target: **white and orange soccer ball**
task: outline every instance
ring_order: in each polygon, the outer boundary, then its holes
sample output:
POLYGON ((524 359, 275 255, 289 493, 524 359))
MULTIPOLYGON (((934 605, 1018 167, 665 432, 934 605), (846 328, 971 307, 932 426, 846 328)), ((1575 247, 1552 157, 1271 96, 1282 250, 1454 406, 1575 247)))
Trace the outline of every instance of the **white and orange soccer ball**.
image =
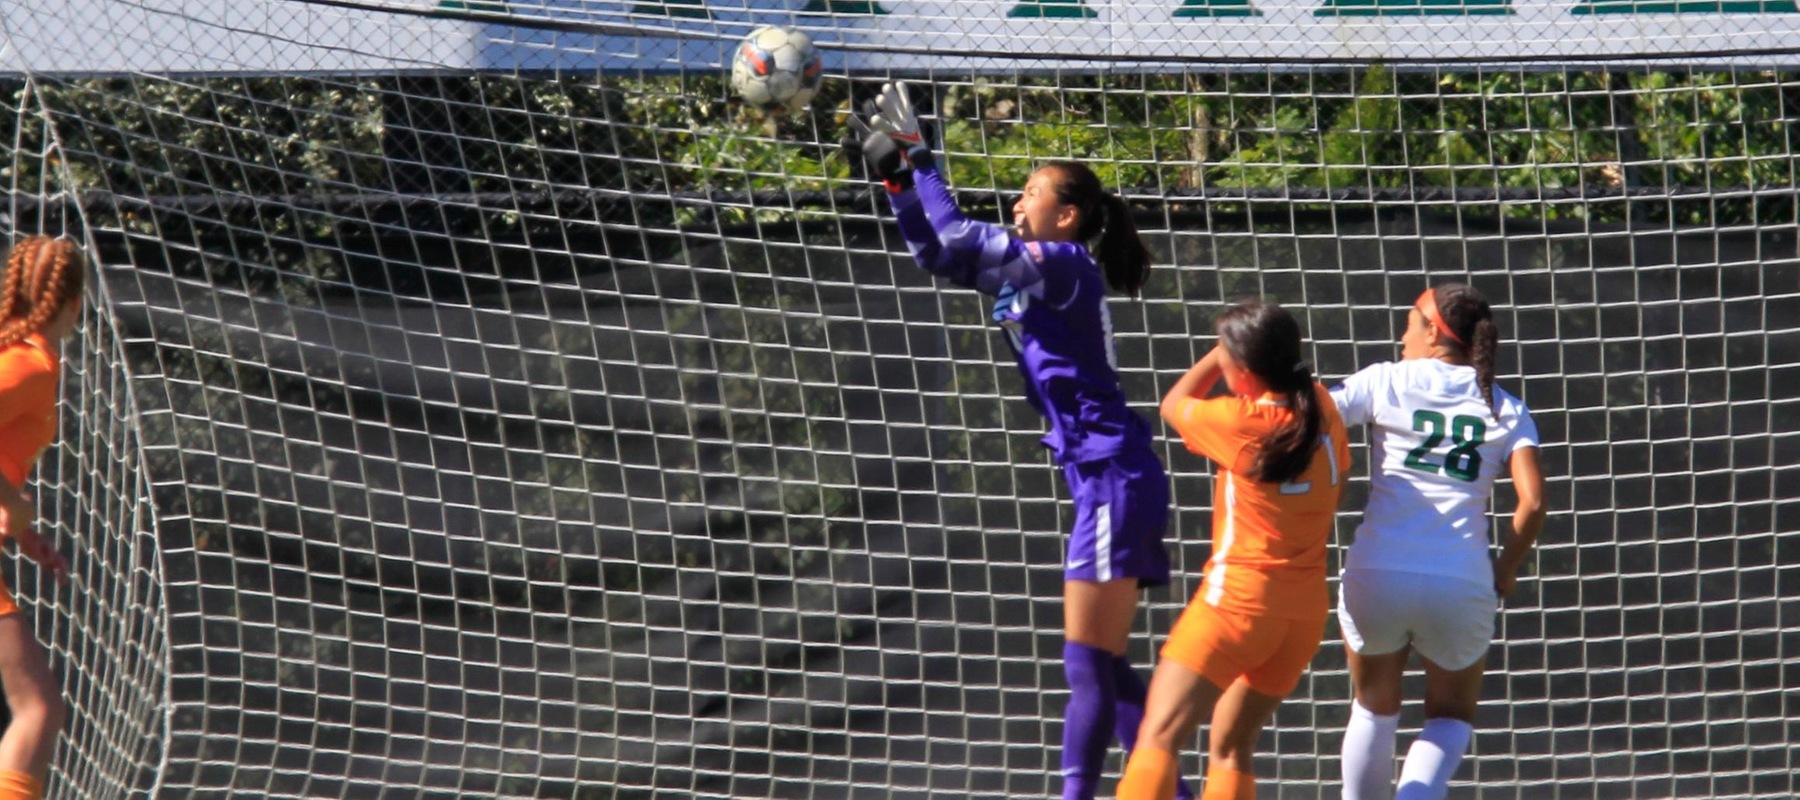
POLYGON ((754 30, 738 45, 731 59, 731 83, 738 96, 751 105, 770 112, 786 112, 804 107, 818 90, 824 73, 820 54, 808 35, 796 29, 765 25, 754 30))

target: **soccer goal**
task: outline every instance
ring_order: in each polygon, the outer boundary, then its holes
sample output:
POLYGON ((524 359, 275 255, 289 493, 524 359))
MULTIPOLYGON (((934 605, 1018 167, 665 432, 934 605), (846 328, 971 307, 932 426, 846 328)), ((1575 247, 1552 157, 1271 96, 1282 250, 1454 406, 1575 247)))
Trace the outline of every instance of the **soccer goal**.
MULTIPOLYGON (((35 494, 76 578, 61 590, 20 561, 6 575, 51 650, 73 710, 49 787, 53 798, 1012 798, 1056 792, 1062 704, 1060 562, 1070 509, 1006 348, 977 294, 938 286, 913 266, 879 196, 841 147, 845 112, 895 76, 908 79, 964 207, 1001 223, 1034 163, 1078 157, 1130 201, 1157 261, 1143 295, 1111 306, 1126 394, 1148 421, 1162 392, 1210 345, 1211 319, 1232 298, 1262 294, 1296 311, 1326 381, 1395 355, 1404 309, 1430 281, 1467 280, 1494 300, 1501 331, 1500 383, 1532 406, 1541 432, 1552 514, 1530 574, 1502 611, 1475 741, 1451 796, 1489 798, 1794 797, 1800 604, 1800 231, 1794 146, 1800 139, 1800 9, 1787 0, 446 0, 0 0, 0 165, 6 233, 68 232, 96 254, 89 315, 67 356, 60 445, 37 473, 35 494), (808 110, 769 116, 730 92, 729 51, 756 24, 804 29, 823 54, 825 77, 808 110)), ((1336 798, 1348 682, 1336 629, 1264 736, 1258 770, 1264 798, 1336 798)), ((1211 476, 1157 428, 1175 490, 1176 584, 1152 592, 1130 655, 1143 667, 1194 589, 1209 549, 1211 476)), ((1341 515, 1336 554, 1354 529, 1366 486, 1358 479, 1341 515)))

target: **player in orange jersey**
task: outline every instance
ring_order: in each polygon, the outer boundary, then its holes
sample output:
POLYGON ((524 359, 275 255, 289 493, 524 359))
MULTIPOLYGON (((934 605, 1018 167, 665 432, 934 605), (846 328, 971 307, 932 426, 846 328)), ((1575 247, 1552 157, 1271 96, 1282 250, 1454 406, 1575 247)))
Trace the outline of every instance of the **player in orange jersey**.
MULTIPOLYGON (((17 543, 21 553, 65 583, 68 566, 49 541, 34 530, 35 505, 22 488, 40 455, 56 436, 60 355, 57 343, 74 331, 79 321, 86 263, 79 250, 70 240, 33 235, 18 242, 12 249, 0 282, 0 535, 17 543)), ((0 737, 0 800, 36 800, 41 797, 55 743, 66 713, 56 678, 50 671, 48 656, 4 584, 0 582, 0 683, 13 718, 0 737)))
POLYGON ((1227 310, 1216 323, 1219 344, 1178 381, 1163 400, 1161 414, 1190 450, 1216 463, 1213 548, 1202 586, 1169 635, 1151 683, 1142 728, 1116 795, 1123 800, 1173 797, 1176 755, 1204 719, 1211 718, 1204 800, 1244 800, 1256 797, 1251 759, 1258 732, 1299 679, 1320 645, 1330 607, 1326 582, 1326 547, 1341 494, 1342 479, 1350 464, 1345 426, 1330 398, 1301 357, 1302 341, 1297 320, 1279 306, 1251 301, 1227 310), (1231 391, 1227 396, 1206 397, 1222 377, 1231 391))

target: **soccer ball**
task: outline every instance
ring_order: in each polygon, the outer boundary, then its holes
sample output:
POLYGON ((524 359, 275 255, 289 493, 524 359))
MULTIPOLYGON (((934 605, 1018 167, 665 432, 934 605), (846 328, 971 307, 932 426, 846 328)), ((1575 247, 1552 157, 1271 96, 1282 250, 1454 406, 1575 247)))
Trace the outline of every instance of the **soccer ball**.
POLYGON ((801 108, 810 101, 819 88, 823 74, 821 57, 807 34, 795 29, 766 25, 753 30, 737 47, 732 57, 731 82, 736 93, 746 102, 765 111, 780 112, 801 108))

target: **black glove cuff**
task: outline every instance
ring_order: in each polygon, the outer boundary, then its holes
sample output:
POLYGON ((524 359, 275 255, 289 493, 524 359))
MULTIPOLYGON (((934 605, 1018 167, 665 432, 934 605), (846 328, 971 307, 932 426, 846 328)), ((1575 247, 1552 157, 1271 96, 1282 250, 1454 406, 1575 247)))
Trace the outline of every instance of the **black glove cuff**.
POLYGON ((885 181, 892 180, 910 169, 896 142, 884 132, 873 132, 862 141, 862 154, 874 176, 885 181))

